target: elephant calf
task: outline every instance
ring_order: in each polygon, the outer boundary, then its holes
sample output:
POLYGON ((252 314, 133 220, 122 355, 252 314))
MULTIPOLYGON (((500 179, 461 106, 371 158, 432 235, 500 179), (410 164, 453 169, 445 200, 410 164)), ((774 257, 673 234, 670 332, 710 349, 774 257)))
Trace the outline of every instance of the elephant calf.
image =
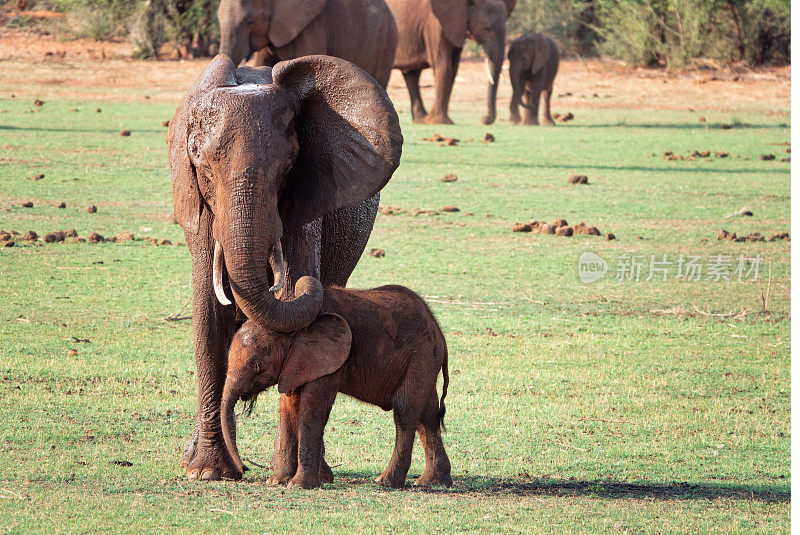
POLYGON ((520 104, 526 109, 525 114, 524 125, 538 125, 538 112, 541 92, 544 92, 545 104, 543 124, 554 125, 550 109, 550 100, 553 88, 553 82, 559 66, 559 54, 556 44, 551 38, 539 33, 524 35, 514 40, 511 44, 508 52, 509 66, 509 75, 513 89, 513 93, 510 106, 510 121, 516 125, 521 121, 518 108, 520 104))
POLYGON ((323 461, 323 431, 337 393, 343 393, 386 410, 393 410, 396 429, 395 449, 388 466, 374 481, 385 486, 403 487, 410 465, 415 433, 419 432, 426 459, 426 470, 416 481, 417 485, 439 484, 451 487, 450 463, 442 442, 440 429, 445 412, 444 400, 449 382, 446 341, 431 311, 421 297, 403 286, 385 286, 369 290, 335 288, 325 289, 322 312, 308 327, 290 334, 269 331, 250 319, 235 334, 230 350, 222 404, 222 428, 228 448, 237 465, 242 466, 236 447, 233 409, 239 398, 253 403, 259 393, 277 383, 279 392, 287 394, 288 411, 283 410, 270 483, 309 488, 319 487, 323 481, 332 481, 332 475, 323 461), (436 384, 441 369, 443 377, 442 397, 438 398, 436 384))

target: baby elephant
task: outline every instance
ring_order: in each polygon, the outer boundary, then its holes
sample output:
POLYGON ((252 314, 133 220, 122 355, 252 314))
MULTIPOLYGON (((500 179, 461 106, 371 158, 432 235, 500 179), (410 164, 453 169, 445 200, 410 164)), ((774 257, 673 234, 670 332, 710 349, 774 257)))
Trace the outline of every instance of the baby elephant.
POLYGON ((518 109, 519 104, 526 108, 524 124, 529 125, 538 124, 538 111, 541 92, 545 94, 545 105, 543 123, 550 125, 554 124, 550 109, 550 102, 553 86, 553 82, 559 66, 559 53, 555 42, 545 35, 538 33, 524 35, 514 40, 511 44, 508 52, 509 66, 509 74, 513 91, 510 107, 510 121, 516 125, 521 121, 518 109))
POLYGON ((222 428, 228 448, 238 466, 243 466, 237 452, 233 409, 239 399, 252 402, 259 393, 277 383, 279 392, 288 394, 282 400, 281 421, 270 483, 313 488, 333 478, 323 459, 323 434, 337 391, 395 413, 396 436, 394 452, 388 466, 375 481, 383 485, 398 488, 404 486, 410 465, 415 433, 419 433, 425 453, 426 466, 424 472, 416 481, 417 485, 439 484, 451 487, 450 463, 441 438, 445 408, 444 400, 449 382, 446 341, 432 313, 421 297, 403 286, 385 286, 369 290, 335 288, 325 289, 322 313, 306 329, 287 334, 268 331, 254 321, 247 321, 235 334, 230 350, 222 404, 222 428), (444 378, 441 400, 437 396, 436 385, 440 369, 444 378))

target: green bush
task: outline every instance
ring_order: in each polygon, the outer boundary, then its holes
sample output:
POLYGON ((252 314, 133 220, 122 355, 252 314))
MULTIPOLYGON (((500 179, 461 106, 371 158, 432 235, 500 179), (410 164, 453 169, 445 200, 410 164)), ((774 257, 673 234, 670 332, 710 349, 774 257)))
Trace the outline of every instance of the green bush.
POLYGON ((553 38, 559 43, 562 53, 570 51, 584 53, 591 53, 595 37, 591 22, 593 22, 593 0, 519 0, 508 22, 508 31, 509 39, 526 33, 541 32, 553 38))
POLYGON ((669 67, 686 65, 697 59, 708 58, 727 63, 743 61, 753 64, 788 61, 790 39, 789 0, 594 0, 597 33, 601 38, 596 47, 599 52, 638 65, 665 66, 669 67))
POLYGON ((55 26, 52 30, 60 34, 76 38, 88 38, 98 40, 128 38, 135 48, 134 57, 155 57, 164 43, 173 42, 183 56, 208 55, 219 38, 219 32, 216 14, 219 0, 40 0, 35 2, 27 2, 27 9, 46 9, 66 13, 66 18, 55 22, 47 21, 40 23, 55 26))

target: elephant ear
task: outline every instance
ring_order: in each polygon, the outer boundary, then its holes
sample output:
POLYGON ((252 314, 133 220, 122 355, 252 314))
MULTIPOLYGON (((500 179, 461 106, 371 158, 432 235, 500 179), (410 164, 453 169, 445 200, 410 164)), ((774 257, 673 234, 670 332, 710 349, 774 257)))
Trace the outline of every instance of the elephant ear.
POLYGON ((514 9, 516 5, 516 0, 503 0, 506 6, 507 18, 510 17, 510 16, 514 9))
POLYGON ((308 56, 276 64, 272 71, 275 85, 296 95, 300 102, 295 124, 299 150, 296 162, 289 174, 279 204, 280 215, 285 228, 296 228, 339 208, 356 205, 374 196, 388 181, 399 164, 403 140, 396 111, 384 89, 368 74, 348 61, 327 56, 308 56))
POLYGON ((276 47, 284 46, 296 38, 305 27, 322 12, 327 0, 274 0, 269 26, 269 42, 276 47))
POLYGON ((235 75, 235 67, 230 59, 224 55, 217 55, 189 89, 179 104, 169 124, 167 136, 168 154, 171 171, 172 193, 175 218, 186 231, 196 235, 199 230, 199 221, 202 208, 202 201, 198 185, 196 171, 189 154, 189 140, 192 124, 192 111, 201 97, 210 90, 218 87, 238 85, 235 75))
POLYGON ((289 393, 308 383, 338 370, 348 358, 351 346, 352 336, 350 329, 345 319, 336 314, 325 313, 320 315, 312 324, 295 334, 292 338, 291 347, 283 363, 278 382, 278 392, 283 393, 289 393))
POLYGON ((468 19, 468 0, 431 0, 431 4, 433 13, 443 28, 444 33, 447 38, 454 46, 459 48, 463 47, 466 39, 468 19))

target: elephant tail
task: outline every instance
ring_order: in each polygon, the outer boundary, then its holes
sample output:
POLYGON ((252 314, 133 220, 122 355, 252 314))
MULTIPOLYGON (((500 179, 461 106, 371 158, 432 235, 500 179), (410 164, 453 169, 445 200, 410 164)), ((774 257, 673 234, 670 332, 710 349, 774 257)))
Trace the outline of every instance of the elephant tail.
POLYGON ((444 401, 447 393, 449 382, 448 357, 448 352, 446 343, 444 340, 443 335, 439 334, 443 337, 444 357, 442 367, 443 382, 442 393, 440 400, 438 418, 439 425, 442 431, 447 431, 444 422, 444 418, 446 410, 445 402, 444 401))

